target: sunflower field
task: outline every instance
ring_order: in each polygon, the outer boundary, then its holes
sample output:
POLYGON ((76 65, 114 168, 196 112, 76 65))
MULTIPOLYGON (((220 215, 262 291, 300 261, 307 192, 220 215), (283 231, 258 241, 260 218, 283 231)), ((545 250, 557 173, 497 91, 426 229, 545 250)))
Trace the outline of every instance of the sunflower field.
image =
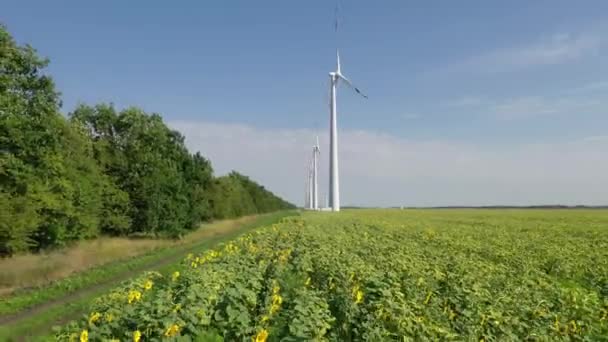
POLYGON ((428 340, 481 341, 608 341, 608 212, 596 210, 348 210, 338 213, 306 213, 254 231, 211 250, 188 256, 179 268, 167 274, 149 273, 127 283, 93 302, 88 315, 57 330, 57 340, 88 341, 152 341, 167 340, 190 341, 413 341, 428 340))

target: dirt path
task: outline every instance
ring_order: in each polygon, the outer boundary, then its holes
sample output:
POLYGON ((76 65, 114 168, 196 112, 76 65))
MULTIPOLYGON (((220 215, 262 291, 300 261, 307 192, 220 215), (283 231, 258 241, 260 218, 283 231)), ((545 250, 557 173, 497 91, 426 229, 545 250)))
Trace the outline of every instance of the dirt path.
MULTIPOLYGON (((158 270, 169 265, 178 263, 189 253, 198 251, 202 248, 209 248, 223 240, 234 237, 247 230, 267 223, 271 217, 260 217, 253 220, 241 222, 237 224, 201 232, 197 237, 198 242, 174 246, 175 252, 160 260, 156 259, 132 269, 114 275, 97 284, 80 289, 73 292, 32 307, 11 315, 0 316, 0 326, 5 329, 19 326, 23 324, 28 326, 22 333, 30 337, 40 335, 48 332, 52 326, 66 323, 82 314, 78 308, 69 308, 69 305, 88 298, 94 297, 135 276, 149 270, 158 270), (37 323, 35 317, 60 308, 64 306, 68 309, 48 321, 37 323), (26 324, 31 320, 33 324, 26 324)), ((13 336, 22 336, 13 340, 20 341, 25 341, 27 337, 15 331, 13 336)))
MULTIPOLYGON (((170 264, 178 262, 189 252, 196 249, 200 246, 197 244, 190 246, 186 249, 179 249, 173 254, 166 259, 160 260, 154 260, 138 267, 134 269, 119 273, 109 278, 104 281, 93 286, 84 288, 64 296, 24 310, 16 314, 4 316, 0 317, 0 325, 6 325, 13 324, 23 319, 47 310, 54 307, 83 298, 102 289, 106 289, 146 271, 158 269, 170 264)), ((205 237, 211 239, 205 243, 211 243, 218 238, 227 234, 215 231, 205 237)))

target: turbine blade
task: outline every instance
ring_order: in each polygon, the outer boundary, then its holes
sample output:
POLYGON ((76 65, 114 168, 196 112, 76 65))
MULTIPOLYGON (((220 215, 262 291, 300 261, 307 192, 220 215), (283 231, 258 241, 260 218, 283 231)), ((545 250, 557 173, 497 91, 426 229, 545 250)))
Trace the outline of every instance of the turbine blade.
POLYGON ((334 12, 334 28, 336 33, 338 32, 339 24, 339 5, 337 1, 336 4, 334 12))
POLYGON ((337 60, 337 74, 340 74, 341 73, 341 69, 340 60, 339 50, 337 48, 336 52, 337 60))
POLYGON ((341 74, 338 74, 338 77, 343 80, 346 85, 347 85, 357 93, 363 97, 367 99, 369 97, 366 95, 350 82, 350 80, 341 74))

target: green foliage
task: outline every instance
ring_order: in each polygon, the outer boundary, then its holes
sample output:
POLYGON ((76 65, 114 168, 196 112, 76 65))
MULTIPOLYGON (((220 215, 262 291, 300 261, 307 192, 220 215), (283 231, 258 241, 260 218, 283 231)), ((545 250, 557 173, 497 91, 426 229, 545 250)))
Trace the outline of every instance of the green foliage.
POLYGON ((2 151, 0 158, 0 176, 2 215, 0 219, 0 254, 8 254, 29 249, 36 249, 62 244, 70 240, 93 237, 98 233, 101 204, 100 193, 105 181, 91 155, 90 141, 79 129, 65 120, 59 112, 59 98, 51 78, 41 73, 48 61, 38 57, 32 48, 17 46, 4 27, 0 27, 0 147, 2 151))
POLYGON ((216 179, 212 187, 212 197, 211 201, 214 212, 214 216, 220 219, 231 218, 248 214, 252 214, 256 213, 256 208, 250 195, 239 181, 229 176, 224 176, 216 179))
POLYGON ((435 211, 357 210, 338 213, 306 213, 302 218, 289 218, 243 236, 218 248, 187 257, 178 273, 146 276, 125 284, 93 303, 90 314, 60 330, 58 338, 77 336, 84 330, 97 339, 126 338, 137 329, 147 341, 167 337, 167 327, 177 326, 176 338, 200 340, 205 336, 220 336, 229 341, 251 340, 256 341, 374 341, 397 340, 405 341, 446 340, 482 341, 525 340, 531 341, 602 340, 608 333, 608 294, 606 288, 608 233, 605 229, 608 219, 607 211, 435 211), (114 321, 90 324, 94 314, 113 315, 114 321), (132 290, 142 292, 140 300, 128 302, 132 290), (144 291, 146 280, 154 280, 154 290, 144 291))
POLYGON ((59 112, 60 100, 51 78, 42 72, 48 61, 39 57, 31 47, 17 45, 4 27, 0 26, 0 204, 0 255, 63 245, 71 241, 96 237, 100 234, 117 235, 142 234, 159 236, 180 237, 203 221, 279 210, 293 207, 247 178, 236 173, 214 179, 211 163, 198 153, 191 155, 186 148, 182 134, 168 128, 159 114, 149 114, 134 107, 117 112, 112 105, 100 104, 95 106, 79 105, 67 121, 59 112))
POLYGON ((215 179, 215 181, 212 185, 211 198, 210 202, 213 210, 213 214, 215 218, 232 218, 251 214, 271 212, 276 210, 291 209, 296 207, 275 195, 247 177, 234 171, 229 174, 215 179))
POLYGON ((183 137, 178 133, 169 129, 162 121, 159 115, 149 115, 136 108, 130 108, 118 113, 109 105, 100 105, 93 107, 81 105, 71 115, 72 121, 81 123, 88 128, 90 137, 94 141, 96 158, 104 170, 122 192, 128 194, 129 203, 116 200, 127 197, 121 194, 109 198, 111 204, 120 214, 127 213, 132 221, 129 232, 143 232, 156 235, 163 234, 178 236, 185 230, 193 226, 190 217, 189 189, 184 176, 183 167, 191 158, 183 143, 183 137))
MULTIPOLYGON (((210 162, 198 153, 190 155, 184 144, 184 138, 177 132, 169 129, 156 114, 149 115, 133 107, 118 113, 111 105, 98 105, 94 107, 81 105, 70 115, 72 121, 77 122, 88 128, 90 138, 94 141, 95 156, 98 162, 120 190, 117 195, 126 192, 126 196, 110 198, 111 207, 122 213, 128 212, 131 220, 130 233, 138 232, 179 236, 202 221, 217 218, 221 219, 292 208, 291 204, 287 203, 248 178, 235 172, 214 179, 210 162), (115 200, 129 197, 129 202, 115 200)), ((115 229, 116 225, 110 224, 105 230, 115 229)))
POLYGON ((184 161, 184 170, 185 178, 189 188, 189 202, 190 200, 189 222, 196 223, 209 220, 213 218, 213 214, 211 206, 211 189, 213 181, 213 173, 211 163, 198 152, 184 161))
MULTIPOLYGON (((295 208, 293 205, 285 201, 264 188, 264 187, 253 181, 248 177, 233 171, 228 175, 234 183, 239 183, 251 199, 253 207, 256 211, 254 212, 262 213, 274 211, 278 208, 283 209, 291 209, 295 208)), ((253 212, 251 208, 243 208, 248 214, 253 212)))

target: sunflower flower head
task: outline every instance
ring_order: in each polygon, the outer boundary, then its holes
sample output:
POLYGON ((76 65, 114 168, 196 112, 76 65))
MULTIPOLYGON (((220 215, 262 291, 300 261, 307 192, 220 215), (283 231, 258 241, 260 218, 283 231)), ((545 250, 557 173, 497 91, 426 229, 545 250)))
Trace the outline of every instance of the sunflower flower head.
POLYGON ((355 285, 352 290, 352 295, 355 302, 355 304, 360 304, 362 301, 363 303, 364 295, 364 294, 359 285, 355 285))
POLYGON ((273 281, 273 285, 272 290, 273 295, 275 295, 279 293, 280 289, 280 287, 277 281, 275 281, 277 280, 273 281))
POLYGON ((137 301, 141 300, 141 292, 137 290, 130 290, 128 294, 128 303, 130 304, 137 301))
POLYGON ((87 330, 83 330, 80 335, 80 342, 88 342, 88 332, 87 330))
POLYGON ((269 334, 267 330, 262 328, 252 340, 254 342, 266 342, 267 339, 269 334))
POLYGON ((102 316, 99 312, 94 312, 90 315, 89 320, 89 324, 93 324, 97 322, 102 316))
POLYGON ((165 335, 167 337, 171 337, 176 336, 180 331, 180 327, 176 324, 172 324, 174 325, 169 326, 165 332, 164 336, 165 335))
POLYGON ((281 296, 278 294, 273 294, 272 299, 272 304, 270 309, 270 313, 271 315, 275 313, 279 310, 283 300, 281 296))
POLYGON ((278 294, 274 294, 272 297, 272 303, 277 305, 281 305, 283 301, 282 297, 278 294))
POLYGON ((141 336, 142 335, 140 331, 139 330, 135 330, 133 333, 133 342, 140 342, 141 336))

